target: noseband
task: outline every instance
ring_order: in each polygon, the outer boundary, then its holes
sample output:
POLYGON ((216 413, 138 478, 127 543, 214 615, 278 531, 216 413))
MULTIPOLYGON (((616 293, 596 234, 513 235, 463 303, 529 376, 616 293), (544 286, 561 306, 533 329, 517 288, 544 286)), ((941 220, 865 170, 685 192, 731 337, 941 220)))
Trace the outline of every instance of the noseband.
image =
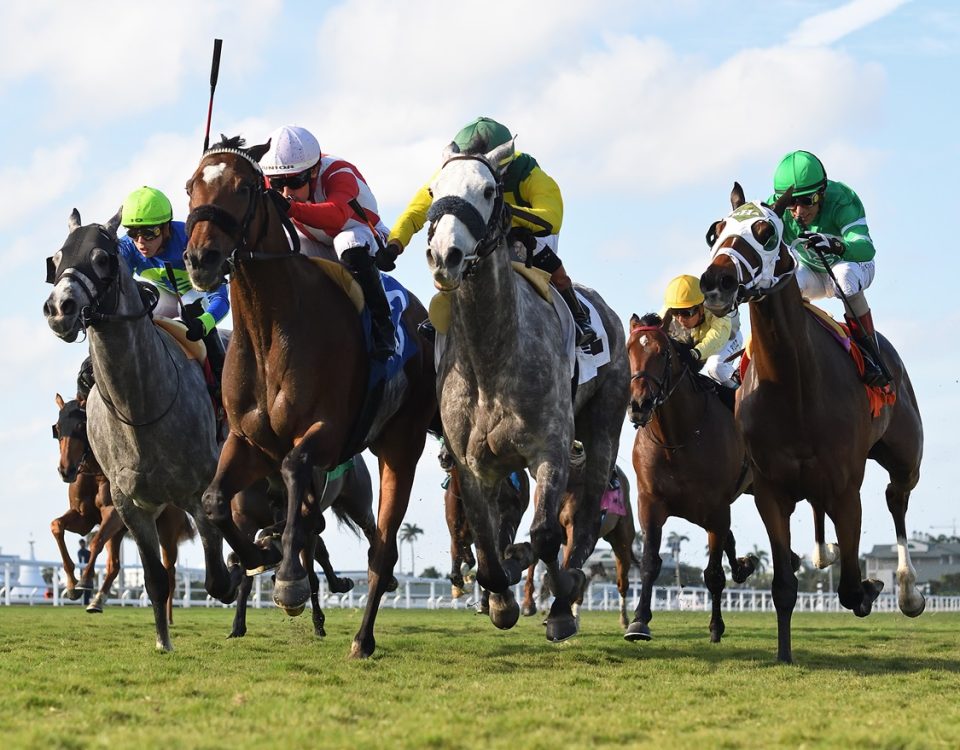
POLYGON ((442 166, 440 171, 453 161, 470 160, 479 162, 489 170, 494 179, 496 193, 491 214, 486 223, 476 207, 461 196, 453 195, 444 196, 434 201, 426 215, 430 225, 428 232, 428 244, 432 239, 437 221, 445 215, 451 215, 462 222, 477 241, 472 251, 464 255, 465 270, 463 275, 467 276, 480 260, 490 255, 507 233, 511 219, 510 210, 503 197, 503 183, 498 171, 482 155, 458 154, 447 159, 442 166))
POLYGON ((208 157, 220 154, 230 154, 242 158, 252 166, 258 177, 253 184, 243 218, 239 221, 231 214, 220 206, 212 203, 199 205, 189 212, 185 225, 186 236, 190 238, 198 222, 210 221, 233 240, 234 245, 226 264, 232 270, 238 260, 265 260, 297 256, 300 251, 299 237, 290 219, 286 217, 287 201, 275 190, 266 188, 264 175, 258 162, 243 150, 229 147, 215 147, 203 153, 201 162, 208 157), (291 240, 291 246, 288 252, 280 253, 266 253, 252 249, 259 245, 266 230, 266 222, 262 226, 259 234, 252 243, 248 242, 249 229, 258 207, 264 197, 269 197, 278 209, 283 225, 291 240))

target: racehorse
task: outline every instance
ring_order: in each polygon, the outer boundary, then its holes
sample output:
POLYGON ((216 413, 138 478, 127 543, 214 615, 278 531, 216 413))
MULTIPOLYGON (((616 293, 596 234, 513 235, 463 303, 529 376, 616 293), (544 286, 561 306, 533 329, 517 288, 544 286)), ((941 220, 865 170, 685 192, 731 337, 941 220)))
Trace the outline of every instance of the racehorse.
MULTIPOLYGON (((615 470, 624 503, 625 515, 618 515, 607 510, 598 535, 612 546, 616 562, 616 582, 620 599, 619 603, 620 623, 624 630, 628 625, 626 603, 631 566, 639 563, 632 548, 637 533, 629 503, 630 485, 625 473, 617 466, 615 470)), ((564 564, 573 544, 573 529, 574 511, 580 501, 583 490, 582 470, 571 466, 567 489, 561 502, 560 521, 567 535, 564 545, 564 564)), ((538 610, 534 600, 535 592, 535 564, 528 569, 520 612, 525 616, 534 616, 538 610)), ((602 564, 598 562, 588 578, 606 577, 606 572, 602 564)), ((542 589, 539 599, 544 602, 547 593, 542 589)), ((575 613, 582 602, 582 595, 574 606, 575 613)))
MULTIPOLYGON (((126 529, 112 502, 109 483, 91 450, 86 435, 86 412, 83 402, 75 399, 65 403, 59 393, 55 396, 60 412, 52 433, 59 443, 60 455, 58 470, 61 477, 68 485, 69 511, 51 522, 51 532, 57 541, 67 579, 66 598, 76 600, 86 591, 91 590, 96 561, 103 547, 107 549, 106 569, 101 586, 86 608, 88 613, 101 613, 113 584, 120 571, 120 548, 126 529), (99 527, 89 542, 90 559, 81 574, 80 583, 76 581, 74 564, 64 542, 64 532, 69 531, 85 537, 94 527, 99 527)), ((170 590, 166 605, 168 622, 173 625, 173 602, 176 585, 176 565, 179 543, 194 538, 195 532, 186 515, 181 509, 167 505, 156 520, 163 565, 167 571, 170 590)))
POLYGON ((814 508, 815 519, 825 513, 835 523, 842 569, 837 592, 842 605, 861 617, 869 614, 883 582, 861 579, 858 555, 861 527, 861 486, 867 458, 875 459, 890 475, 885 497, 895 525, 900 562, 897 573, 900 611, 912 618, 922 613, 926 602, 917 587, 907 542, 905 518, 909 495, 918 482, 923 440, 918 406, 907 371, 892 345, 880 335, 881 352, 893 377, 892 390, 897 400, 872 417, 867 392, 847 352, 837 345, 830 332, 805 311, 795 274, 797 262, 782 241, 782 216, 793 195, 791 189, 771 207, 759 202, 746 203, 740 184, 735 184, 731 194, 732 213, 710 227, 713 260, 700 279, 706 307, 721 315, 748 299, 752 334, 752 356, 737 397, 737 412, 753 473, 755 500, 770 538, 774 571, 772 591, 778 621, 778 659, 792 662, 790 626, 798 585, 791 563, 789 518, 798 501, 806 498, 814 508))
POLYGON ((578 626, 570 606, 581 596, 586 580, 580 568, 595 546, 600 522, 599 501, 612 471, 627 396, 628 374, 622 325, 594 290, 579 288, 602 318, 593 328, 607 331, 610 361, 571 398, 574 347, 563 345, 562 310, 556 309, 513 269, 506 234, 510 221, 498 164, 513 148, 512 141, 486 154, 460 154, 453 143, 445 150, 442 166, 431 187, 434 201, 430 211, 427 261, 437 289, 448 293, 450 314, 443 355, 437 366, 437 390, 444 435, 457 464, 466 514, 476 536, 479 584, 490 591, 490 618, 498 628, 512 628, 520 614, 511 590, 535 556, 546 563, 556 597, 547 621, 547 640, 562 641, 576 634, 578 626), (537 506, 530 533, 531 542, 511 545, 501 552, 491 510, 501 482, 512 472, 529 468, 536 482, 537 506), (558 554, 563 532, 558 517, 560 500, 567 483, 569 455, 575 436, 586 447, 585 496, 575 521, 573 550, 566 570, 559 569, 558 554))
POLYGON ((69 234, 64 245, 47 263, 47 280, 55 285, 44 306, 44 314, 53 333, 71 343, 83 329, 87 334, 96 382, 86 400, 89 443, 109 481, 113 503, 137 544, 144 571, 145 585, 153 606, 157 649, 172 651, 165 605, 170 592, 168 575, 161 562, 155 517, 166 504, 178 505, 194 517, 203 545, 206 563, 206 589, 211 596, 228 603, 234 600, 242 571, 228 571, 222 556, 222 536, 200 510, 200 497, 215 469, 217 452, 213 409, 202 370, 196 362, 188 359, 172 336, 152 325, 149 311, 157 298, 137 285, 118 251, 116 231, 120 220, 119 212, 105 225, 82 225, 76 208, 69 218, 69 234))
POLYGON ((653 587, 661 568, 660 550, 663 525, 670 515, 682 518, 707 530, 709 553, 703 576, 712 600, 710 642, 719 643, 725 628, 721 613, 721 597, 726 578, 721 559, 726 552, 734 582, 741 583, 752 574, 758 561, 755 557, 736 557, 734 536, 730 528, 730 506, 750 482, 743 439, 730 409, 722 403, 713 385, 706 384, 683 362, 676 342, 668 335, 665 323, 656 313, 641 318, 632 315, 627 346, 631 369, 630 421, 638 428, 633 447, 633 463, 637 477, 639 518, 644 537, 641 571, 641 593, 634 617, 624 637, 629 641, 650 640, 651 600, 653 587))
POLYGON ((427 313, 412 294, 397 337, 416 342, 416 351, 383 390, 381 405, 370 427, 373 404, 367 397, 371 363, 365 349, 361 319, 347 294, 315 262, 290 247, 297 235, 285 214, 286 201, 275 191, 267 189, 258 161, 270 144, 244 149, 242 138, 224 139, 205 153, 186 186, 190 197, 185 262, 193 284, 200 289, 211 289, 230 273, 234 329, 224 368, 223 392, 230 430, 214 477, 203 497, 204 507, 249 570, 278 562, 276 555, 258 548, 237 527, 230 515, 230 498, 238 491, 280 468, 289 500, 273 599, 291 616, 301 613, 311 590, 299 554, 316 524, 318 503, 303 504, 314 473, 331 470, 366 446, 380 459, 380 493, 378 529, 370 559, 369 595, 364 617, 351 648, 352 656, 369 657, 375 650, 374 625, 381 598, 387 590, 398 555, 396 536, 408 503, 416 465, 436 409, 432 349, 416 329, 427 313))
MULTIPOLYGON (((457 599, 463 595, 465 585, 464 574, 476 566, 476 559, 473 552, 474 534, 466 517, 462 500, 459 476, 454 459, 445 445, 439 455, 441 467, 448 473, 444 496, 445 516, 450 536, 451 571, 448 577, 452 586, 452 598, 457 599)), ((500 549, 502 553, 513 540, 519 523, 529 504, 530 492, 528 475, 523 471, 515 473, 502 481, 495 501, 497 510, 500 549)))
MULTIPOLYGON (((370 475, 360 454, 354 456, 353 465, 337 477, 326 482, 320 502, 320 513, 330 506, 340 523, 354 532, 362 531, 372 550, 377 529, 372 509, 372 492, 370 475)), ((235 525, 250 539, 254 539, 260 530, 258 544, 267 544, 280 536, 285 525, 286 494, 279 476, 260 480, 249 488, 236 494, 231 502, 231 512, 235 525)), ((320 534, 323 530, 323 520, 321 515, 314 540, 309 540, 316 546, 310 558, 308 542, 301 560, 307 570, 311 591, 312 616, 315 636, 325 637, 325 617, 320 606, 319 595, 319 581, 312 564, 314 559, 323 569, 331 593, 346 593, 354 587, 354 581, 336 575, 320 534)), ((241 584, 232 631, 228 637, 243 637, 246 633, 246 605, 253 583, 253 576, 247 575, 241 584)))

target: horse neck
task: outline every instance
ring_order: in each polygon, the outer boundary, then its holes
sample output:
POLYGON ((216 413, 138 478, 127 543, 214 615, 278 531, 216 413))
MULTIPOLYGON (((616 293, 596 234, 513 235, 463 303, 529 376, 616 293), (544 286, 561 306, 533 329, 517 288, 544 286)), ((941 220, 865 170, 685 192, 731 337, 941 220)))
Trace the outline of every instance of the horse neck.
POLYGON ((783 289, 750 303, 751 331, 751 361, 758 381, 775 381, 779 389, 799 393, 817 366, 817 360, 807 328, 808 316, 804 309, 799 287, 794 281, 783 289))
POLYGON ((706 394, 695 387, 692 375, 674 360, 671 376, 671 388, 675 384, 676 388, 663 404, 656 410, 650 423, 650 427, 659 441, 667 446, 677 444, 689 438, 702 421, 704 415, 706 394), (678 383, 677 378, 682 379, 678 383))
POLYGON ((470 352, 477 368, 483 371, 485 365, 499 371, 498 363, 503 361, 504 353, 519 350, 519 335, 521 315, 520 304, 521 299, 505 242, 501 241, 500 245, 488 256, 477 263, 471 276, 465 279, 455 294, 451 310, 451 329, 462 351, 470 352))
MULTIPOLYGON (((101 396, 134 422, 155 415, 159 406, 166 403, 175 395, 178 379, 177 366, 166 346, 176 346, 171 342, 167 344, 147 315, 130 320, 99 322, 88 329, 90 351, 94 368, 95 381, 101 396)), ((142 310, 142 302, 132 278, 121 270, 119 281, 121 292, 117 313, 121 315, 135 315, 142 310)))

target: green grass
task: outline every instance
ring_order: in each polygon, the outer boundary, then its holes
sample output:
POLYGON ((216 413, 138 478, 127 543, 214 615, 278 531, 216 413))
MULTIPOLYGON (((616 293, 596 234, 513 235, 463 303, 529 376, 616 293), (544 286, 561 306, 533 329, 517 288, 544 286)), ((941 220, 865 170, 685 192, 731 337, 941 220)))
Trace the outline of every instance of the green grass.
POLYGON ((247 638, 227 641, 233 610, 176 610, 173 654, 156 654, 150 610, 111 608, 98 617, 76 609, 0 608, 0 748, 288 748, 501 747, 525 750, 599 746, 725 748, 748 747, 960 748, 960 614, 926 614, 917 620, 881 613, 860 621, 851 615, 799 614, 794 617, 794 666, 777 665, 774 615, 734 612, 726 615, 727 635, 719 647, 708 642, 706 613, 658 613, 652 624, 655 640, 641 645, 622 641, 614 613, 583 613, 582 635, 562 645, 547 644, 539 618, 523 618, 513 631, 497 632, 487 619, 466 612, 380 611, 377 655, 366 662, 346 658, 361 612, 329 609, 325 641, 314 639, 308 615, 290 620, 276 609, 250 610, 247 638))

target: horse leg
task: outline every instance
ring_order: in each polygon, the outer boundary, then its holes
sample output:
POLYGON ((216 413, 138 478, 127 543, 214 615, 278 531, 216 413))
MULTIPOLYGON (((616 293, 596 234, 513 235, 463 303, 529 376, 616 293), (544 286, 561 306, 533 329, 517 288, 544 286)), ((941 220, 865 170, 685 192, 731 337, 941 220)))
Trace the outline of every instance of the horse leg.
POLYGON ((321 566, 331 592, 339 594, 347 593, 354 588, 355 583, 350 577, 338 577, 331 563, 328 551, 320 535, 316 533, 315 537, 315 545, 314 560, 321 566))
MULTIPOLYGON (((323 544, 319 534, 310 534, 301 553, 303 564, 307 572, 308 581, 310 586, 310 594, 312 609, 312 619, 315 637, 322 638, 326 636, 325 627, 325 616, 321 608, 319 600, 319 581, 314 564, 315 559, 319 560, 321 555, 320 548, 323 544)), ((326 560, 327 566, 329 567, 329 557, 324 545, 322 555, 326 560)))
POLYGON ((536 561, 528 567, 524 588, 524 595, 521 606, 521 614, 524 616, 533 616, 538 611, 534 602, 535 588, 534 580, 536 565, 536 561))
POLYGON ((371 564, 369 574, 367 603, 361 625, 352 642, 350 655, 355 658, 365 658, 372 655, 376 647, 374 629, 380 602, 394 578, 393 571, 398 559, 397 534, 408 505, 417 462, 422 452, 426 433, 424 428, 423 432, 412 433, 419 437, 412 437, 409 432, 400 439, 395 435, 393 440, 385 441, 379 452, 380 478, 379 512, 377 521, 378 531, 371 549, 371 564))
POLYGON ((236 610, 231 632, 227 638, 239 638, 244 637, 247 631, 246 622, 246 618, 247 602, 253 586, 253 576, 244 576, 241 582, 238 593, 236 610))
POLYGON ((103 581, 99 590, 86 608, 87 613, 102 613, 104 605, 109 597, 110 590, 120 571, 120 549, 126 530, 115 509, 113 515, 120 524, 121 530, 108 538, 106 542, 107 556, 106 569, 103 581))
POLYGON ((825 543, 825 514, 822 507, 814 507, 813 510, 815 537, 815 547, 812 557, 812 561, 818 569, 825 569, 831 565, 839 559, 839 551, 836 544, 829 543, 825 543))
POLYGON ((734 582, 739 583, 745 582, 750 575, 752 575, 759 563, 759 559, 754 555, 749 555, 742 557, 736 557, 736 545, 735 538, 732 531, 728 529, 724 544, 724 549, 731 567, 731 572, 734 582))
POLYGON ((160 558, 159 540, 156 525, 152 516, 137 506, 116 487, 111 487, 113 503, 130 532, 137 545, 143 568, 145 586, 153 608, 156 631, 156 649, 168 652, 174 650, 170 640, 166 609, 169 587, 167 573, 160 558))
POLYGON ((101 508, 101 520, 98 530, 91 539, 89 544, 90 558, 88 563, 82 573, 79 588, 84 589, 91 589, 95 570, 95 564, 105 544, 115 536, 125 532, 125 527, 114 507, 112 505, 101 508))
POLYGON ((792 613, 797 600, 798 583, 793 565, 793 554, 790 548, 790 516, 797 502, 779 488, 766 481, 761 476, 754 476, 755 503, 766 528, 771 546, 771 555, 774 572, 772 584, 772 596, 777 615, 778 633, 778 660, 785 663, 792 663, 791 625, 792 613))
POLYGON ((157 518, 157 525, 163 565, 167 572, 169 592, 166 604, 168 623, 173 626, 173 603, 176 592, 176 564, 178 557, 178 538, 180 529, 179 516, 166 508, 157 518))
MULTIPOLYGON (((712 643, 719 643, 725 630, 721 609, 721 599, 725 584, 725 575, 722 565, 722 560, 724 549, 724 542, 727 537, 727 532, 708 531, 708 563, 703 572, 704 582, 711 595, 712 611, 710 625, 710 639, 712 643)), ((727 512, 726 526, 729 526, 729 511, 727 512)))
POLYGON ((634 529, 631 518, 625 516, 619 518, 613 530, 606 539, 611 545, 614 551, 616 563, 617 585, 619 596, 620 627, 625 630, 629 624, 626 608, 626 598, 629 586, 629 575, 633 560, 633 552, 632 547, 634 535, 634 529))
POLYGON ((883 583, 876 580, 861 580, 858 549, 861 532, 861 500, 858 489, 854 488, 836 505, 842 510, 832 519, 837 532, 840 551, 841 574, 837 592, 842 606, 853 611, 859 617, 864 617, 870 614, 873 602, 882 590, 883 583))
POLYGON ((652 639, 648 624, 652 619, 651 602, 654 584, 661 570, 662 562, 659 552, 662 536, 662 527, 666 512, 660 510, 660 505, 656 499, 641 490, 638 497, 639 519, 644 538, 641 560, 641 588, 639 601, 635 610, 633 621, 628 625, 624 638, 629 641, 648 641, 652 639))
MULTIPOLYGON (((233 519, 230 502, 234 496, 268 474, 270 469, 261 451, 232 432, 224 443, 214 478, 202 497, 203 514, 219 531, 239 557, 242 565, 249 571, 261 571, 274 566, 279 562, 279 557, 273 548, 265 549, 258 546, 238 528, 233 519)), ((208 567, 208 580, 211 575, 208 567)), ((220 581, 218 588, 224 584, 220 581)))
MULTIPOLYGON (((64 533, 68 530, 73 531, 78 528, 88 525, 82 515, 76 509, 71 509, 61 516, 51 521, 50 530, 55 539, 61 555, 64 570, 67 580, 67 586, 64 596, 71 600, 80 599, 81 591, 77 590, 77 582, 75 576, 75 566, 65 544, 64 533)), ((84 531, 74 533, 88 533, 84 531)))

